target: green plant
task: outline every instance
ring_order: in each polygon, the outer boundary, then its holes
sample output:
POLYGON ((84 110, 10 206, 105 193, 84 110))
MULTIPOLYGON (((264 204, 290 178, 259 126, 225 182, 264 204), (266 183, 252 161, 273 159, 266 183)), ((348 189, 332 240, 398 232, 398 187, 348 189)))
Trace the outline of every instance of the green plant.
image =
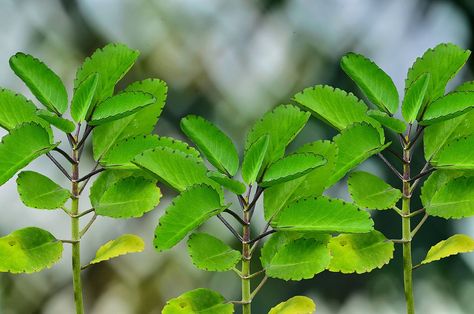
MULTIPOLYGON (((399 107, 399 98, 397 90, 390 77, 374 63, 361 55, 349 53, 340 60, 342 68, 377 109, 369 110, 366 104, 351 94, 328 86, 317 86, 305 90, 295 96, 295 100, 303 107, 344 134, 361 125, 371 125, 383 134, 383 129, 395 132, 395 142, 400 143, 400 153, 396 152, 389 141, 384 147, 401 163, 401 171, 379 152, 379 156, 401 181, 401 190, 394 188, 373 174, 360 171, 352 173, 348 179, 349 191, 355 204, 361 208, 380 210, 393 209, 402 219, 402 239, 392 241, 403 245, 403 267, 407 314, 415 313, 412 283, 412 269, 454 254, 474 251, 474 240, 466 235, 455 235, 433 246, 422 262, 412 267, 411 241, 429 216, 458 219, 474 215, 474 178, 471 173, 474 168, 474 110, 474 82, 467 82, 459 86, 453 91, 445 94, 446 85, 464 65, 471 51, 461 49, 453 44, 440 44, 417 59, 409 70, 405 84, 405 94, 401 107, 401 119, 393 117, 399 107), (423 158, 416 150, 416 146, 422 139, 424 144, 425 166, 414 175, 411 162, 413 158, 423 158), (411 201, 422 181, 429 174, 428 178, 422 185, 420 198, 424 208, 412 210, 411 201), (413 229, 411 224, 414 218, 422 217, 413 229), (401 201, 401 208, 396 205, 401 201)), ((333 260, 339 260, 335 268, 343 272, 352 272, 364 269, 369 261, 389 254, 379 241, 376 247, 362 235, 341 235, 339 240, 329 244, 332 252, 340 252, 340 258, 334 255, 333 260), (354 255, 354 247, 367 249, 354 255), (369 252, 374 255, 369 259, 364 259, 369 252), (353 265, 347 265, 350 259, 354 259, 353 265)), ((354 153, 369 140, 368 134, 360 133, 361 137, 352 139, 354 153)))
MULTIPOLYGON (((174 148, 164 147, 146 151, 135 157, 132 162, 179 192, 160 220, 155 232, 154 246, 160 252, 171 248, 212 217, 216 216, 230 231, 238 241, 240 249, 235 249, 212 235, 201 232, 192 233, 187 242, 189 254, 196 268, 208 271, 234 271, 241 280, 242 290, 241 300, 226 302, 222 296, 216 292, 206 289, 193 290, 169 301, 162 313, 233 313, 235 304, 241 305, 243 313, 251 313, 251 303, 268 278, 298 281, 311 278, 326 269, 337 269, 341 267, 333 257, 339 254, 330 252, 330 246, 334 239, 341 242, 346 233, 364 233, 366 241, 376 243, 385 254, 370 259, 372 265, 364 265, 363 271, 368 271, 383 264, 392 257, 393 243, 389 242, 378 232, 373 230, 373 222, 367 212, 345 202, 322 195, 325 190, 339 180, 350 169, 385 147, 378 129, 368 124, 360 124, 335 137, 333 141, 321 140, 303 145, 290 154, 286 154, 287 147, 304 127, 310 115, 291 105, 281 105, 264 115, 252 128, 247 136, 242 163, 231 139, 210 122, 199 116, 190 115, 181 120, 181 129, 200 151, 176 141, 174 148), (257 203, 263 194, 264 198, 263 214, 267 225, 256 233, 254 218, 257 203), (257 253, 261 240, 270 236, 261 249, 259 270, 251 271, 252 259, 257 253), (225 201, 224 191, 235 195, 238 207, 225 201), (203 154, 215 170, 208 170, 199 151, 203 154), (252 289, 251 282, 259 276, 264 278, 252 289), (331 238, 332 233, 343 233, 339 237, 331 238), (236 219, 232 225, 226 216, 236 219), (243 182, 236 176, 239 169, 243 182), (354 153, 354 147, 361 147, 354 153)), ((269 313, 313 313, 314 303, 305 297, 295 297, 273 308, 269 313)))
POLYGON ((69 113, 76 124, 62 115, 68 110, 68 98, 66 90, 59 77, 43 63, 30 55, 18 53, 10 59, 11 68, 25 83, 33 94, 46 109, 39 110, 30 100, 7 89, 0 90, 0 126, 9 131, 0 144, 0 184, 4 184, 19 171, 41 155, 46 155, 71 183, 70 190, 62 187, 44 175, 33 171, 23 171, 18 174, 17 181, 19 196, 26 206, 44 210, 62 209, 71 219, 71 240, 58 240, 48 231, 34 227, 20 229, 0 239, 0 272, 21 273, 32 273, 51 266, 62 257, 63 243, 72 244, 72 263, 74 296, 77 313, 84 313, 80 271, 92 265, 127 253, 143 251, 144 243, 138 236, 126 234, 101 246, 94 259, 85 265, 81 265, 80 248, 81 240, 98 215, 116 218, 139 217, 151 210, 159 203, 161 194, 155 180, 129 162, 134 156, 134 145, 138 142, 143 146, 153 147, 166 140, 150 135, 161 113, 165 102, 167 87, 162 80, 150 79, 130 84, 122 92, 114 94, 115 86, 132 66, 138 56, 138 52, 119 44, 112 44, 96 51, 91 57, 87 58, 77 72, 69 113), (92 134, 93 157, 96 161, 95 167, 82 177, 79 169, 86 140, 92 134), (80 211, 79 204, 81 194, 91 178, 100 173, 90 192, 91 209, 80 211), (53 128, 63 132, 69 143, 69 152, 60 148, 60 142, 55 142, 53 128), (69 173, 52 154, 59 153, 72 166, 69 173), (80 218, 92 217, 86 225, 80 230, 80 218))

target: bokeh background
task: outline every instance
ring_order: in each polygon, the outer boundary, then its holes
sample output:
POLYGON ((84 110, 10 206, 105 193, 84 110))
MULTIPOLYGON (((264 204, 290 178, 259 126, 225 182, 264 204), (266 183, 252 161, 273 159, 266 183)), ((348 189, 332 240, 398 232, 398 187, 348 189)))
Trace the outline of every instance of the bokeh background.
MULTIPOLYGON (((189 113, 201 114, 224 129, 239 146, 243 143, 246 131, 261 114, 278 104, 288 102, 297 91, 314 84, 331 84, 360 94, 339 67, 339 58, 348 51, 363 53, 373 59, 390 75, 401 93, 408 66, 428 48, 442 42, 451 42, 473 50, 474 2, 469 0, 448 1, 410 0, 277 0, 273 1, 161 0, 30 0, 2 0, 0 4, 0 85, 32 96, 8 66, 8 58, 18 50, 30 53, 45 61, 61 76, 70 91, 77 66, 97 48, 111 42, 122 42, 141 51, 139 61, 121 84, 149 77, 157 77, 167 81, 170 89, 167 104, 156 131, 161 135, 183 138, 178 128, 179 119, 189 113)), ((165 301, 195 287, 208 287, 220 291, 229 299, 238 299, 240 292, 239 282, 233 273, 208 273, 194 269, 183 244, 169 252, 157 254, 150 245, 157 220, 173 194, 165 189, 165 197, 158 208, 140 219, 126 221, 100 218, 85 238, 82 248, 84 261, 90 259, 100 245, 123 233, 135 233, 144 237, 148 245, 146 252, 124 257, 92 267, 83 273, 87 312, 95 314, 160 313, 165 301)), ((266 313, 271 306, 296 294, 308 295, 316 301, 320 314, 387 314, 404 312, 400 257, 401 250, 397 250, 395 259, 385 268, 363 275, 319 274, 314 279, 296 283, 270 280, 255 300, 254 313, 266 313)), ((63 261, 46 271, 30 275, 0 274, 0 314, 27 314, 31 313, 64 314, 73 313, 72 290, 70 275, 70 249, 66 248, 63 261)), ((415 294, 419 313, 442 314, 474 314, 474 254, 450 258, 415 271, 415 294)), ((18 199, 14 179, 0 188, 0 234, 4 235, 18 228, 35 225, 49 230, 59 238, 67 238, 69 230, 68 218, 60 212, 27 209, 18 199)), ((420 261, 430 246, 456 232, 474 235, 474 218, 451 222, 430 217, 414 242, 414 261, 420 261)), ((293 146, 334 135, 334 131, 312 118, 293 146)), ((384 212, 374 216, 377 228, 391 238, 400 238, 400 221, 395 214, 384 212)), ((40 158, 28 167, 51 176, 58 182, 68 184, 46 158, 40 158)), ((373 158, 360 167, 379 174, 393 184, 398 184, 380 161, 373 158)), ((211 220, 204 228, 231 242, 232 238, 217 220, 211 220)), ((473 77, 474 61, 470 62, 450 86, 473 77)), ((329 191, 334 196, 348 199, 346 185, 342 183, 329 191)), ((418 156, 415 161, 418 168, 425 162, 418 156)))

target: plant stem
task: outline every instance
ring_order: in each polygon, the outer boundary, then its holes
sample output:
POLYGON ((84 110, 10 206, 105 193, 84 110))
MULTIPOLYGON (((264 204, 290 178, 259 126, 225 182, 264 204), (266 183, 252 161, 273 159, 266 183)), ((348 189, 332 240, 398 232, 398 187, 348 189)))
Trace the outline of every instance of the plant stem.
MULTIPOLYGON (((81 277, 81 268, 80 245, 79 217, 77 217, 79 210, 79 187, 77 181, 79 177, 79 167, 78 163, 72 164, 72 192, 71 219, 71 233, 72 241, 77 241, 72 244, 72 260, 73 282, 74 297, 77 314, 83 314, 84 312, 81 277)), ((78 160, 78 153, 77 149, 73 149, 72 159, 76 161, 78 160)))
POLYGON ((403 155, 404 162, 403 167, 403 183, 402 216, 402 240, 407 241, 403 243, 403 258, 404 280, 404 291, 406 300, 407 314, 415 314, 414 304, 413 289, 412 271, 411 232, 410 202, 411 198, 411 192, 409 178, 410 180, 410 145, 408 135, 406 139, 407 144, 404 146, 403 155))
MULTIPOLYGON (((242 302, 243 300, 242 309, 242 314, 251 314, 251 278, 249 278, 250 274, 250 263, 251 259, 250 244, 248 243, 250 240, 250 226, 246 224, 247 225, 243 225, 243 230, 242 253, 242 268, 241 272, 242 276, 241 283, 242 281, 242 302)), ((244 221, 249 222, 251 214, 248 207, 244 207, 243 216, 244 221)))

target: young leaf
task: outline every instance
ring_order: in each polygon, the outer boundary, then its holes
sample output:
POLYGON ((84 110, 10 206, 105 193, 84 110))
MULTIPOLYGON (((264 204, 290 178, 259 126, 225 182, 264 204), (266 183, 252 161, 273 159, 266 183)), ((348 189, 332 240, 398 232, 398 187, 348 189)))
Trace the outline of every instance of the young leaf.
POLYGON ((89 118, 93 108, 92 103, 93 99, 98 83, 99 73, 93 73, 86 78, 75 88, 73 97, 71 103, 71 115, 74 121, 81 122, 89 118))
POLYGON ((180 125, 182 130, 203 153, 206 156, 210 163, 223 173, 232 176, 236 175, 239 165, 239 159, 237 151, 232 141, 229 137, 213 124, 201 117, 193 115, 189 115, 182 119, 180 125))
POLYGON ((297 200, 291 203, 280 212, 272 221, 272 225, 276 230, 291 231, 302 231, 300 232, 314 231, 326 233, 333 233, 337 232, 346 233, 364 233, 373 230, 373 222, 368 213, 359 209, 354 205, 338 199, 331 199, 325 196, 321 196, 314 198, 308 198, 297 200))
POLYGON ((207 173, 207 176, 214 181, 229 190, 239 195, 243 194, 246 190, 246 186, 242 183, 239 181, 232 179, 221 173, 216 171, 212 171, 207 173))
POLYGON ((387 114, 381 111, 377 110, 369 110, 367 113, 370 117, 377 121, 382 125, 400 134, 404 133, 406 129, 406 125, 404 122, 392 117, 391 117, 387 114))
POLYGON ((109 168, 132 169, 137 169, 136 165, 132 163, 132 160, 138 155, 147 150, 155 148, 159 146, 159 138, 155 135, 147 135, 143 136, 140 136, 128 138, 122 140, 118 142, 105 154, 101 160, 101 164, 109 168))
POLYGON ((327 247, 327 244, 317 240, 318 239, 305 238, 301 238, 289 242, 282 246, 265 266, 266 273, 269 277, 282 279, 285 280, 294 280, 298 281, 304 279, 309 279, 318 273, 324 271, 330 262, 331 256, 327 247))
POLYGON ((156 100, 153 95, 141 92, 123 92, 111 97, 98 104, 92 114, 91 120, 89 122, 90 125, 99 125, 125 117, 130 115, 149 105, 153 104, 156 100))
POLYGON ((271 309, 268 314, 312 314, 316 311, 316 306, 314 302, 310 298, 303 296, 296 296, 291 298, 286 301, 280 303, 271 309))
MULTIPOLYGON (((407 78, 405 82, 405 89, 408 89, 419 76, 425 73, 429 73, 431 75, 424 100, 424 104, 423 106, 444 95, 447 83, 452 79, 463 66, 469 57, 471 51, 467 50, 463 50, 454 44, 447 43, 449 44, 440 44, 433 48, 426 51, 421 58, 417 58, 417 59, 408 71, 407 78)), ((420 111, 423 112, 423 107, 420 111)))
POLYGON ((154 209, 158 204, 162 195, 159 188, 156 186, 156 182, 140 177, 129 176, 118 180, 118 181, 109 187, 100 198, 98 202, 95 206, 95 212, 99 215, 117 218, 125 218, 140 217, 145 213, 154 209))
POLYGON ((143 240, 138 236, 131 234, 124 234, 116 239, 109 241, 103 245, 97 250, 95 258, 89 264, 95 264, 123 255, 131 253, 141 252, 145 249, 145 244, 143 240))
POLYGON ((18 192, 22 201, 26 206, 41 209, 57 209, 64 205, 70 196, 69 191, 63 188, 47 177, 39 173, 32 171, 23 171, 18 174, 17 183, 18 192))
POLYGON ((312 170, 325 164, 326 160, 322 156, 311 153, 294 153, 278 160, 271 164, 264 173, 261 185, 263 187, 267 187, 292 180, 302 176, 308 173, 312 170))
POLYGON ((9 131, 26 122, 35 122, 42 121, 36 114, 37 109, 33 103, 20 94, 17 94, 7 89, 0 89, 0 126, 8 131, 9 131))
POLYGON ((148 171, 159 179, 178 191, 182 191, 193 185, 203 183, 215 183, 211 179, 207 177, 207 170, 202 161, 190 155, 188 155, 180 151, 174 150, 168 147, 158 147, 152 150, 148 150, 135 157, 132 162, 141 168, 148 171))
POLYGON ((333 173, 335 165, 337 153, 337 147, 332 141, 316 141, 307 144, 299 148, 296 153, 311 153, 323 156, 328 161, 322 166, 318 167, 301 177, 290 181, 278 184, 265 189, 264 194, 264 213, 267 220, 273 215, 278 212, 288 204, 293 201, 299 198, 314 196, 321 196, 327 184, 327 178, 333 173))
POLYGON ((206 233, 194 233, 189 238, 187 243, 189 255, 191 256, 193 263, 197 268, 208 271, 226 271, 231 269, 241 260, 241 253, 238 251, 233 249, 219 239, 206 233))
POLYGON ((264 135, 259 138, 246 149, 242 165, 242 177, 244 181, 248 184, 252 184, 256 181, 266 154, 268 148, 269 140, 269 135, 264 135))
POLYGON ((54 264, 61 258, 63 250, 63 244, 55 238, 52 234, 45 230, 34 227, 29 227, 17 230, 6 236, 0 238, 0 272, 21 273, 30 273, 37 272, 43 269, 51 267, 54 264))
POLYGON ((454 255, 461 253, 465 253, 474 251, 474 239, 466 235, 462 234, 456 234, 445 240, 441 241, 429 249, 426 258, 420 264, 426 264, 454 255))
POLYGON ((16 75, 20 77, 39 101, 49 110, 58 114, 62 114, 66 111, 68 104, 68 99, 66 90, 60 78, 41 61, 29 55, 19 52, 10 58, 10 66, 16 75))
POLYGON ((6 182, 18 171, 29 164, 32 161, 41 155, 53 149, 56 145, 50 143, 50 137, 47 131, 41 126, 35 123, 25 123, 14 129, 8 135, 4 136, 0 145, 0 185, 2 185, 6 182))
POLYGON ((264 135, 269 135, 269 141, 264 160, 262 165, 260 168, 259 176, 269 164, 283 157, 287 146, 292 141, 305 125, 310 115, 310 114, 302 111, 295 106, 289 105, 280 105, 271 111, 267 112, 260 120, 256 122, 248 134, 245 145, 245 151, 248 151, 251 145, 264 135))
POLYGON ((434 195, 425 206, 427 213, 433 216, 436 216, 448 219, 451 218, 457 219, 472 216, 474 215, 474 190, 472 187, 474 183, 474 176, 469 177, 459 177, 449 181, 438 191, 434 195))
POLYGON ((474 92, 452 92, 443 97, 437 99, 430 104, 427 108, 425 112, 422 117, 421 125, 430 125, 437 122, 448 120, 461 115, 465 113, 474 108, 474 92))
POLYGON ((353 53, 347 53, 341 60, 341 66, 344 71, 358 86, 371 102, 384 111, 394 114, 398 109, 399 96, 396 88, 391 78, 380 68, 372 61, 362 55, 353 53))
POLYGON ((404 99, 402 105, 402 113, 403 117, 407 123, 412 123, 416 120, 420 118, 422 113, 421 109, 423 105, 423 101, 427 90, 430 79, 430 73, 423 73, 417 78, 413 81, 411 85, 407 87, 404 99))
POLYGON ((346 173, 373 155, 378 153, 391 143, 383 145, 378 130, 372 126, 366 123, 356 124, 344 130, 332 139, 338 147, 338 153, 336 163, 335 170, 327 181, 327 186, 329 186, 340 180, 346 173))
POLYGON ((425 159, 430 160, 447 144, 454 141, 456 139, 464 137, 474 133, 474 110, 470 110, 469 112, 455 118, 433 124, 425 128, 423 136, 425 159))
POLYGON ((394 188, 376 176, 366 172, 360 171, 351 173, 349 177, 348 184, 349 192, 355 204, 361 208, 376 209, 382 210, 386 209, 393 208, 400 198, 401 198, 402 194, 400 190, 394 188))
POLYGON ((109 44, 102 48, 97 50, 89 57, 85 59, 83 65, 78 69, 74 83, 74 88, 77 89, 81 83, 87 79, 91 75, 95 73, 99 74, 97 85, 92 106, 103 101, 112 95, 114 90, 115 85, 128 71, 132 66, 139 55, 139 51, 133 50, 122 44, 109 44))
POLYGON ((65 132, 66 133, 72 133, 75 129, 76 128, 73 122, 67 119, 60 117, 53 113, 49 111, 42 109, 36 112, 38 116, 42 119, 46 121, 50 124, 65 132))
POLYGON ((200 288, 185 293, 178 297, 168 301, 163 309, 162 314, 230 314, 234 313, 234 304, 226 302, 223 296, 216 292, 208 289, 200 288))
POLYGON ((153 95, 155 99, 155 103, 148 106, 129 116, 95 127, 93 131, 93 149, 94 159, 98 160, 117 142, 123 139, 135 136, 150 134, 153 130, 156 123, 162 111, 165 102, 167 90, 167 85, 163 81, 156 79, 147 79, 147 80, 136 82, 128 86, 125 90, 127 92, 143 92, 153 95))
POLYGON ((437 168, 456 169, 474 169, 474 133, 473 133, 465 137, 459 138, 449 143, 442 148, 437 155, 435 155, 431 161, 432 165, 437 168))
POLYGON ((171 205, 167 209, 165 213, 160 219, 159 223, 155 231, 154 245, 157 250, 161 251, 169 249, 182 240, 188 233, 196 228, 211 217, 223 211, 225 208, 221 203, 221 199, 219 193, 211 187, 206 185, 195 185, 184 191, 173 200, 171 205))
POLYGON ((308 110, 319 119, 327 123, 331 126, 339 130, 342 130, 354 123, 364 121, 368 122, 372 121, 370 117, 368 117, 366 113, 368 109, 364 103, 352 94, 330 86, 317 85, 316 87, 307 88, 294 96, 295 101, 308 110))
POLYGON ((388 241, 383 234, 375 230, 364 234, 342 234, 330 240, 328 246, 332 256, 328 269, 330 272, 353 273, 359 274, 369 272, 376 268, 381 268, 393 258, 394 244, 392 241, 388 241))

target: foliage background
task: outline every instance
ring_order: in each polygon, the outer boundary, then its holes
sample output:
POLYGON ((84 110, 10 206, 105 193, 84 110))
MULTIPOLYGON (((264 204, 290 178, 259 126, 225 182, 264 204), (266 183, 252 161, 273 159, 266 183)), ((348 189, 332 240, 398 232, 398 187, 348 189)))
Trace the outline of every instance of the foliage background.
MULTIPOLYGON (((214 122, 231 135, 237 144, 242 144, 247 129, 261 114, 277 104, 288 102, 292 95, 307 86, 324 83, 357 92, 355 86, 341 71, 338 63, 341 55, 350 50, 362 53, 375 60, 393 79, 401 92, 408 67, 416 57, 439 42, 452 42, 474 51, 474 2, 467 0, 448 1, 410 0, 280 0, 274 1, 160 0, 2 0, 0 10, 0 86, 31 95, 9 68, 7 59, 18 50, 30 53, 45 61, 62 77, 70 92, 77 65, 96 48, 110 42, 122 42, 141 51, 139 62, 121 84, 148 77, 159 77, 168 82, 170 90, 166 108, 157 128, 158 134, 182 138, 177 126, 180 118, 189 113, 200 114, 214 122)), ((159 313, 165 301, 187 290, 202 286, 218 290, 231 300, 239 297, 239 282, 232 273, 212 274, 193 269, 183 244, 172 251, 157 255, 150 244, 155 223, 172 194, 164 190, 167 197, 155 211, 140 219, 125 221, 100 218, 86 238, 82 249, 85 260, 92 257, 97 247, 121 233, 131 232, 143 235, 149 245, 145 253, 128 256, 93 267, 84 273, 86 305, 89 313, 159 313)), ((399 249, 396 258, 385 269, 362 275, 320 274, 313 279, 298 283, 271 280, 255 301, 255 313, 266 313, 271 306, 295 294, 304 294, 316 299, 319 313, 355 314, 362 313, 400 313, 404 307, 399 249)), ((65 249, 63 261, 47 271, 31 275, 0 274, 0 313, 11 314, 49 313, 72 314, 69 248, 65 249)), ((415 292, 419 313, 473 314, 474 276, 474 253, 433 264, 415 272, 415 292)), ((6 234, 18 228, 34 225, 50 230, 58 237, 66 238, 69 231, 68 216, 55 212, 35 211, 22 205, 18 198, 14 180, 10 180, 0 191, 0 234, 6 234)), ((414 242, 414 258, 421 259, 430 246, 456 231, 474 236, 474 218, 449 222, 431 217, 414 242)), ((332 137, 333 131, 312 118, 293 146, 317 139, 332 137)), ((400 221, 397 216, 385 212, 375 217, 377 228, 393 239, 399 237, 400 221)), ((45 157, 28 166, 51 176, 58 182, 67 183, 45 157)), ((373 158, 361 167, 385 176, 393 185, 397 183, 379 161, 373 158)), ((471 60, 452 85, 473 78, 474 61, 471 60)), ((232 239, 215 219, 205 227, 232 242, 232 239)), ((331 191, 332 195, 347 199, 346 184, 340 184, 331 191)), ((425 161, 418 157, 415 161, 418 166, 425 161)))

